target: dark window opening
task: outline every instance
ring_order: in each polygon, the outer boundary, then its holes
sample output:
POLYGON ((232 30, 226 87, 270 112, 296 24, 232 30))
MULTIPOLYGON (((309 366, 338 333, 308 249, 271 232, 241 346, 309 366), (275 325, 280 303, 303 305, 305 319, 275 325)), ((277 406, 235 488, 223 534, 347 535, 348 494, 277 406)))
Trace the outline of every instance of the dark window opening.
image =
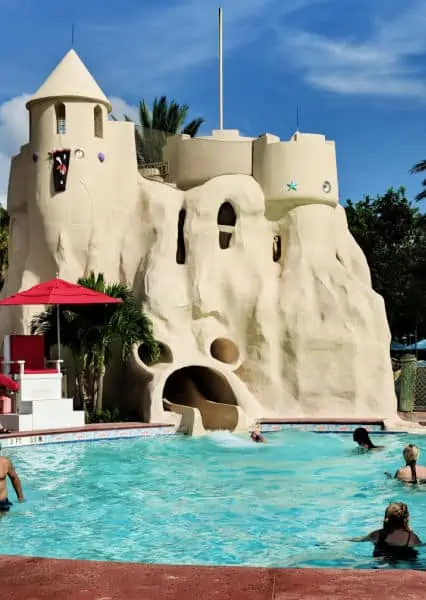
POLYGON ((100 106, 99 105, 94 108, 94 131, 95 137, 102 138, 103 138, 103 121, 102 110, 100 106))
POLYGON ((281 236, 277 235, 275 235, 273 239, 273 260, 274 262, 278 262, 280 260, 281 256, 281 236))
POLYGON ((230 202, 226 201, 221 206, 218 212, 217 222, 218 226, 219 234, 219 245, 221 249, 225 249, 229 248, 234 231, 236 223, 236 214, 234 208, 230 202))
POLYGON ((181 209, 179 213, 178 220, 178 230, 177 243, 176 260, 177 264, 185 264, 186 258, 186 254, 184 234, 184 227, 186 215, 185 209, 181 209))
POLYGON ((66 134, 66 111, 64 103, 60 103, 55 105, 56 123, 56 130, 57 134, 66 134))

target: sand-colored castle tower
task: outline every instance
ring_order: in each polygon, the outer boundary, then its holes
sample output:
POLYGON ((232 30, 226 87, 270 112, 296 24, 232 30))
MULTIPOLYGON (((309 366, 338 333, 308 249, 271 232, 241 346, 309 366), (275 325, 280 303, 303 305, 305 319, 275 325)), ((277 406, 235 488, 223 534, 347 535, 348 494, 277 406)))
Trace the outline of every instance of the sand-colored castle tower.
MULTIPOLYGON (((366 260, 348 230, 343 208, 338 203, 338 181, 334 143, 321 135, 297 133, 286 142, 268 133, 257 138, 243 137, 236 130, 221 130, 196 138, 180 135, 169 138, 163 152, 169 181, 153 181, 141 176, 137 170, 133 124, 107 120, 111 105, 73 49, 63 59, 28 104, 30 119, 30 141, 12 161, 8 199, 11 222, 10 269, 3 297, 60 273, 65 278, 75 281, 90 269, 103 272, 108 280, 120 280, 132 286, 150 316, 163 351, 157 365, 145 364, 142 350, 136 347, 124 375, 119 368, 107 380, 107 402, 116 403, 117 398, 138 410, 144 420, 177 421, 185 432, 213 428, 246 429, 255 418, 272 416, 395 418, 396 406, 389 352, 390 337, 382 298, 373 292, 366 260)), ((5 313, 1 333, 27 331, 30 312, 19 308, 5 313)))

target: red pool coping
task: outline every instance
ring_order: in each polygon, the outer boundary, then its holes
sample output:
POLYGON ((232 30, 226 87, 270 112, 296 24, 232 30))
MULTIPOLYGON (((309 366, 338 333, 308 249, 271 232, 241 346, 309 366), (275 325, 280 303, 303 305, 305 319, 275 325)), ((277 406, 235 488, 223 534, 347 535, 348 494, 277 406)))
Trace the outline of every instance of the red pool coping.
POLYGON ((0 582, 1 597, 8 600, 214 600, 345 600, 349 598, 399 600, 420 600, 425 598, 426 573, 421 571, 399 570, 335 570, 313 569, 278 569, 239 567, 213 567, 158 565, 62 560, 0 556, 0 582))
POLYGON ((143 429, 163 427, 164 428, 173 428, 174 424, 134 422, 126 422, 122 423, 98 423, 90 424, 80 427, 73 427, 57 429, 34 430, 30 431, 16 432, 12 431, 7 434, 1 434, 0 439, 22 437, 33 437, 38 435, 57 434, 80 432, 85 432, 103 430, 132 429, 137 428, 143 429))

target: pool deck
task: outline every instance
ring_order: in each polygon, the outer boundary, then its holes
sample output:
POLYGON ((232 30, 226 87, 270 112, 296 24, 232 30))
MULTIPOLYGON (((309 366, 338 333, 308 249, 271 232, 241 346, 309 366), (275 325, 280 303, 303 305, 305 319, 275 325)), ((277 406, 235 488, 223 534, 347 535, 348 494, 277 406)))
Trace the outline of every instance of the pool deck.
POLYGON ((298 569, 278 569, 235 567, 211 567, 155 565, 62 560, 18 557, 0 557, 0 582, 1 597, 10 600, 214 600, 341 600, 350 598, 398 600, 419 600, 425 598, 426 572, 403 570, 379 570, 373 571, 298 569))

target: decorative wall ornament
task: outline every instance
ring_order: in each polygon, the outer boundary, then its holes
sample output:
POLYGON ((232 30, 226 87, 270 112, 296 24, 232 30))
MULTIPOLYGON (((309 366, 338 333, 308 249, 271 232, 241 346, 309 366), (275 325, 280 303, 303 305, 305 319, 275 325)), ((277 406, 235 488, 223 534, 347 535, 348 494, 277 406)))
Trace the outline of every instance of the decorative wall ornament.
POLYGON ((324 181, 323 184, 323 189, 324 193, 330 193, 332 189, 332 186, 330 182, 328 181, 324 181))
POLYGON ((97 155, 100 162, 104 162, 105 158, 105 154, 103 152, 99 152, 98 155, 97 155))
POLYGON ((39 158, 39 154, 38 152, 34 152, 32 156, 33 162, 35 163, 37 162, 39 158))
POLYGON ((56 192, 61 192, 65 191, 66 187, 67 178, 69 167, 70 157, 71 151, 68 149, 63 149, 61 150, 57 150, 52 152, 53 160, 53 176, 54 188, 56 192))
POLYGON ((81 159, 85 156, 85 153, 83 149, 79 148, 77 148, 74 153, 76 157, 76 158, 81 159))
POLYGON ((297 191, 298 189, 298 184, 292 180, 291 182, 287 183, 287 191, 297 191))

